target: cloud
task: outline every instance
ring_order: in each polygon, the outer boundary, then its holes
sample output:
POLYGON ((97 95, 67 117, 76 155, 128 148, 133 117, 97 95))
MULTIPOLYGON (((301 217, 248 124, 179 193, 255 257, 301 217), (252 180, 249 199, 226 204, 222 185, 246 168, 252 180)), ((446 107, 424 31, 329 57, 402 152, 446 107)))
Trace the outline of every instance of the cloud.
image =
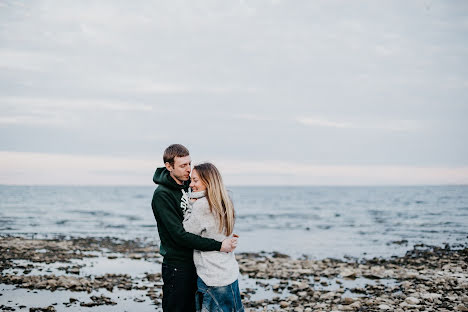
MULTIPOLYGON (((333 166, 327 165, 321 166, 304 163, 267 160, 261 161, 242 161, 222 158, 213 160, 223 175, 226 184, 231 185, 415 185, 438 184, 468 184, 468 167, 429 167, 407 166, 333 166)), ((40 185, 61 184, 73 185, 82 184, 111 185, 153 185, 151 180, 155 169, 163 164, 160 159, 59 154, 12 152, 3 150, 0 154, 0 184, 36 184, 40 185)))
POLYGON ((221 87, 201 85, 198 86, 194 85, 189 85, 157 83, 146 81, 147 82, 132 83, 127 86, 127 90, 132 92, 139 93, 164 94, 187 94, 194 93, 217 94, 221 94, 232 93, 238 91, 238 88, 226 87, 221 87))
POLYGON ((278 119, 269 116, 256 114, 249 114, 245 113, 247 114, 236 114, 232 116, 235 118, 252 121, 273 121, 278 119))
POLYGON ((371 130, 374 129, 378 130, 399 131, 405 131, 420 130, 423 126, 421 121, 413 120, 388 120, 358 121, 348 122, 338 121, 334 121, 327 119, 323 118, 305 117, 297 117, 296 121, 304 125, 308 126, 329 127, 333 128, 354 129, 367 129, 371 130))
POLYGON ((135 103, 131 103, 120 100, 83 99, 49 98, 38 98, 22 97, 17 96, 15 97, 0 97, 0 107, 2 110, 2 116, 0 119, 0 124, 6 125, 11 124, 38 125, 67 125, 69 121, 75 119, 77 112, 83 111, 128 112, 142 112, 159 111, 162 109, 147 104, 135 103))
POLYGON ((354 185, 406 185, 449 184, 468 184, 468 167, 434 167, 369 165, 353 166, 342 165, 338 166, 328 165, 314 165, 303 163, 265 160, 261 161, 251 161, 219 160, 214 163, 218 164, 228 183, 239 185, 354 185))
POLYGON ((4 49, 0 49, 0 69, 16 70, 35 71, 45 71, 51 68, 63 65, 64 63, 64 59, 56 55, 53 55, 42 52, 32 51, 26 51, 18 49, 6 49, 2 48, 4 49))
POLYGON ((349 123, 336 122, 324 119, 312 118, 308 118, 300 117, 302 118, 297 118, 297 121, 305 125, 312 126, 313 126, 333 127, 338 128, 354 128, 355 126, 349 123))
POLYGON ((153 1, 123 2, 110 1, 64 2, 52 0, 22 2, 5 0, 0 11, 0 123, 0 150, 123 155, 130 153, 146 155, 173 141, 191 143, 208 155, 233 157, 240 159, 270 159, 329 164, 422 164, 441 166, 467 166, 468 145, 464 144, 468 124, 466 55, 467 5, 435 2, 429 13, 420 2, 367 3, 353 2, 345 6, 335 1, 316 2, 312 1, 242 2, 153 1), (209 138, 206 142, 194 137, 197 132, 209 138), (158 144, 147 144, 156 133, 158 144))
POLYGON ((87 184, 106 185, 151 185, 152 176, 157 163, 156 161, 147 159, 136 159, 117 157, 56 154, 11 152, 6 150, 0 153, 0 184, 18 184, 37 185, 51 184, 56 185, 66 184, 70 185, 78 184, 83 185, 87 184))
POLYGON ((14 115, 4 116, 0 117, 0 125, 26 125, 59 126, 66 126, 66 121, 57 114, 39 114, 35 115, 14 115))

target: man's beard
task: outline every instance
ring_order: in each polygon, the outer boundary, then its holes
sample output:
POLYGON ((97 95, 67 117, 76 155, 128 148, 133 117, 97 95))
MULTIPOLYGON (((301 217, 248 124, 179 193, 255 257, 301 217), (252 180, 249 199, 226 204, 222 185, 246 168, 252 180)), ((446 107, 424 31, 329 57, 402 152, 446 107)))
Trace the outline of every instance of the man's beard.
POLYGON ((187 178, 183 175, 176 175, 173 171, 172 173, 173 177, 179 181, 182 182, 184 182, 188 180, 188 178, 187 178))

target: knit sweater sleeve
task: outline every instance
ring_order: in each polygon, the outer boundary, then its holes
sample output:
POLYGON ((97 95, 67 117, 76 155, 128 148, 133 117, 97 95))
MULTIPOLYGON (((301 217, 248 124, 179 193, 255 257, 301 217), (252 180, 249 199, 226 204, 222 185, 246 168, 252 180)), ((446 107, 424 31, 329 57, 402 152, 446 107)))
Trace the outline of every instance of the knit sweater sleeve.
POLYGON ((201 200, 197 200, 193 205, 191 213, 188 216, 183 222, 183 226, 186 231, 192 233, 196 235, 200 235, 204 231, 203 220, 204 209, 203 204, 201 200))
POLYGON ((223 243, 212 239, 204 238, 186 231, 183 226, 182 222, 177 211, 177 206, 172 204, 168 194, 164 192, 160 192, 155 194, 152 205, 154 215, 158 215, 160 220, 169 231, 172 240, 178 245, 188 248, 204 251, 219 251, 221 248, 222 244, 223 243), (155 205, 156 201, 158 205, 155 205))

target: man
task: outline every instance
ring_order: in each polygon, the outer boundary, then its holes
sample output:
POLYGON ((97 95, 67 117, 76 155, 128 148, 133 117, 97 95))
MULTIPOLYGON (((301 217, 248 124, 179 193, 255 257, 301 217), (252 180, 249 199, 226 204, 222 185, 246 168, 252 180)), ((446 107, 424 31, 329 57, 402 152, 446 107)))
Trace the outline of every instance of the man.
POLYGON ((195 299, 197 275, 193 261, 193 250, 230 252, 234 250, 237 244, 237 239, 226 239, 222 242, 205 238, 186 232, 183 227, 182 221, 190 208, 189 199, 187 194, 190 182, 191 160, 188 149, 179 144, 174 144, 166 148, 163 157, 165 167, 157 168, 153 180, 158 186, 154 193, 152 201, 152 207, 157 223, 160 240, 160 253, 164 258, 162 266, 163 290, 163 311, 179 311, 184 312, 195 311, 195 299))

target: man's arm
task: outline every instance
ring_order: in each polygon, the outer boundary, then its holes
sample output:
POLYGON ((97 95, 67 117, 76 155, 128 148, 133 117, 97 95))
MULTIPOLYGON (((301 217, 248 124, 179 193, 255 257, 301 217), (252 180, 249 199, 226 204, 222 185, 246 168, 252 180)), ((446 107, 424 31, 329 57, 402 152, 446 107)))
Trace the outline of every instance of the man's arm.
POLYGON ((185 231, 179 216, 176 210, 178 208, 172 204, 167 194, 161 192, 155 194, 152 204, 152 208, 155 215, 157 214, 160 220, 168 230, 171 237, 178 245, 188 248, 204 251, 224 251, 228 252, 235 248, 234 243, 227 239, 223 243, 212 239, 204 238, 194 234, 185 231))

